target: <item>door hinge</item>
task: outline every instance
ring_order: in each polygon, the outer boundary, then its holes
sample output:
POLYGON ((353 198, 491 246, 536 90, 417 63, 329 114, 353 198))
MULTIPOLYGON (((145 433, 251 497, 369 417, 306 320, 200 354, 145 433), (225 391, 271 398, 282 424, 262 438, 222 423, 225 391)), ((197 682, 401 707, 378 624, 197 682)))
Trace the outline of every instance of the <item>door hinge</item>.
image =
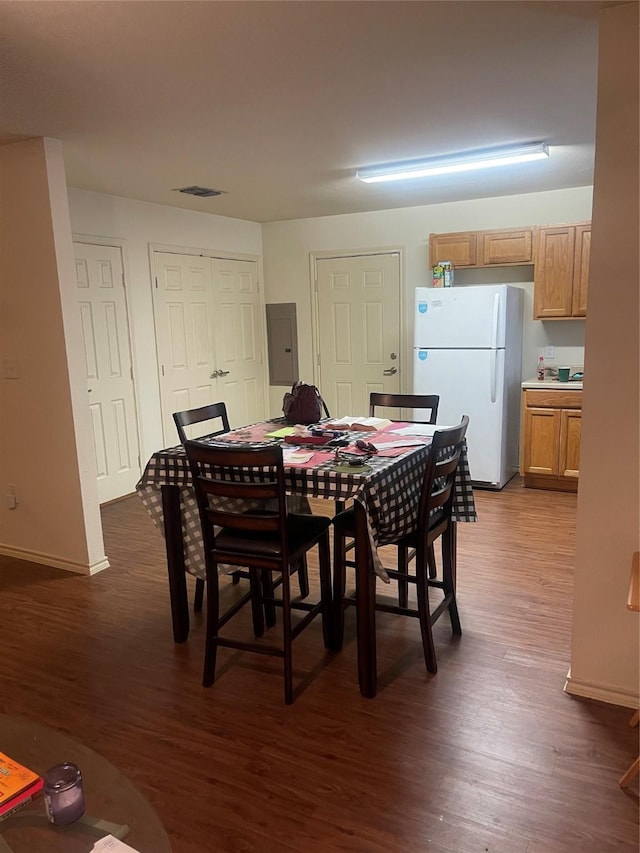
POLYGON ((164 365, 161 365, 162 376, 166 375, 165 374, 164 367, 164 365))
POLYGON ((155 280, 155 286, 157 290, 158 287, 158 280, 156 275, 155 280))

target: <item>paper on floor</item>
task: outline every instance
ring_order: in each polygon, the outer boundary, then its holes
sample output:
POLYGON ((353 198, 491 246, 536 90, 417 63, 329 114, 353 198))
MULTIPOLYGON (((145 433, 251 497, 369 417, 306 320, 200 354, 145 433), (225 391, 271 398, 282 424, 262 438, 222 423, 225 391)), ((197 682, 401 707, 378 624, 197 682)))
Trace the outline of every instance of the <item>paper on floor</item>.
POLYGON ((91 853, 138 853, 137 850, 111 835, 107 835, 95 843, 92 849, 91 853))

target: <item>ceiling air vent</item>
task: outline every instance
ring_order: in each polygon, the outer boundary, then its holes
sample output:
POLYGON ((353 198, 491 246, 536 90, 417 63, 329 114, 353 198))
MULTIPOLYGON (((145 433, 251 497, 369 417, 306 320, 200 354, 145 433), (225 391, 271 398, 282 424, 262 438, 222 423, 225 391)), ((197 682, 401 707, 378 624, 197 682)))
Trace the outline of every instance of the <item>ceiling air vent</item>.
POLYGON ((222 195, 224 191, 203 187, 196 185, 180 188, 175 191, 199 197, 212 197, 222 195))

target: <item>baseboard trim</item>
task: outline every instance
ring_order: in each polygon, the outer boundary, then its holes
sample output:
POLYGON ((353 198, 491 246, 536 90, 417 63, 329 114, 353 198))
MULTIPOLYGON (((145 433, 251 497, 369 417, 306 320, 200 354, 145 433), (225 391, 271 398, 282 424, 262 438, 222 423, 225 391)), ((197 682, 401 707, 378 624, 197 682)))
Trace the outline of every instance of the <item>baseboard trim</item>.
POLYGON ((105 556, 90 564, 75 562, 39 552, 4 545, 0 545, 0 555, 10 557, 24 561, 48 566, 70 572, 86 575, 93 575, 110 567, 109 559, 105 556))
POLYGON ((639 696, 628 691, 606 685, 583 681, 572 677, 570 669, 564 686, 564 692, 572 695, 596 700, 615 705, 633 709, 638 709, 639 703, 639 696))

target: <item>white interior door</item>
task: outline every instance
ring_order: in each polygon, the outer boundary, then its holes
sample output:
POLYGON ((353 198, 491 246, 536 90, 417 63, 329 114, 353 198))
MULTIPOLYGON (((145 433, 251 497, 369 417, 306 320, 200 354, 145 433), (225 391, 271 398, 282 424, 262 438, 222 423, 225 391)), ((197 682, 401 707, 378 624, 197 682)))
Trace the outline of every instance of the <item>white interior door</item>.
POLYGON ((398 393, 400 389, 400 255, 395 253, 317 259, 317 276, 318 335, 321 391, 333 416, 368 415, 370 392, 398 393))
POLYGON ((214 305, 215 303, 214 370, 218 375, 218 394, 226 404, 231 426, 241 426, 262 420, 266 415, 266 371, 263 315, 264 307, 259 289, 257 263, 253 261, 232 260, 212 258, 211 262, 214 305))
POLYGON ((165 445, 174 445, 178 441, 171 413, 220 401, 225 401, 231 426, 239 426, 264 418, 266 380, 264 359, 263 306, 258 288, 257 263, 252 261, 224 260, 179 254, 156 252, 154 256, 155 278, 155 326, 160 375, 161 404, 165 445))
POLYGON ((212 375, 213 331, 213 306, 210 258, 158 252, 155 256, 155 326, 159 373, 164 442, 165 446, 176 445, 178 438, 172 416, 173 412, 199 407, 217 401, 217 381, 212 375))
POLYGON ((122 255, 120 247, 74 242, 76 285, 83 330, 88 396, 93 428, 99 499, 102 503, 133 492, 140 475, 139 447, 128 321, 122 255))

